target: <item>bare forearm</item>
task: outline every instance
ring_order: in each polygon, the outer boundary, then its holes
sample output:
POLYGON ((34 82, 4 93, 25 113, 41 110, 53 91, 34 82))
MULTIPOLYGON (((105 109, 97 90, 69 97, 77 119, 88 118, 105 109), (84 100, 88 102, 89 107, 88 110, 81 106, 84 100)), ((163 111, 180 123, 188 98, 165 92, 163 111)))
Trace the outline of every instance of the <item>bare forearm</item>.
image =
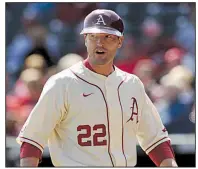
POLYGON ((39 163, 39 158, 32 157, 28 157, 26 158, 22 158, 20 161, 20 166, 23 167, 37 167, 39 163))
POLYGON ((160 167, 178 167, 176 161, 175 160, 170 158, 171 159, 166 159, 161 162, 160 167))

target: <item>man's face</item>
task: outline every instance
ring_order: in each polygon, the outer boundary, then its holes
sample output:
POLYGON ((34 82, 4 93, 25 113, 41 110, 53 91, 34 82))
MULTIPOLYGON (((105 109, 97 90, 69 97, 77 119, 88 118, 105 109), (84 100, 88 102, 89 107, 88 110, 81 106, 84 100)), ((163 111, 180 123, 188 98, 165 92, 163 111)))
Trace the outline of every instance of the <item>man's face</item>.
POLYGON ((114 35, 102 33, 91 33, 85 35, 85 43, 89 57, 92 63, 96 65, 104 65, 114 61, 113 60, 116 54, 117 49, 121 47, 122 46, 123 38, 124 37, 119 37, 114 35))

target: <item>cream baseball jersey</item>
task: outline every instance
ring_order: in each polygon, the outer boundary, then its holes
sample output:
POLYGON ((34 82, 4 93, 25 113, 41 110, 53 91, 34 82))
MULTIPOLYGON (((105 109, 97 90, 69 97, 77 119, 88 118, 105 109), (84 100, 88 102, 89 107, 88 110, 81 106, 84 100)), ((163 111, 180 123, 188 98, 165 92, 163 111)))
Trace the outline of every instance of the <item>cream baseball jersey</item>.
POLYGON ((52 162, 56 166, 135 166, 137 157, 136 146, 137 141, 147 154, 158 145, 163 142, 169 140, 167 131, 165 130, 158 113, 150 100, 146 94, 142 82, 136 76, 122 71, 116 67, 114 72, 107 77, 93 72, 84 66, 83 62, 79 62, 73 66, 51 77, 45 85, 39 100, 32 111, 24 125, 17 139, 17 143, 27 142, 37 147, 43 152, 44 147, 48 145, 52 162))

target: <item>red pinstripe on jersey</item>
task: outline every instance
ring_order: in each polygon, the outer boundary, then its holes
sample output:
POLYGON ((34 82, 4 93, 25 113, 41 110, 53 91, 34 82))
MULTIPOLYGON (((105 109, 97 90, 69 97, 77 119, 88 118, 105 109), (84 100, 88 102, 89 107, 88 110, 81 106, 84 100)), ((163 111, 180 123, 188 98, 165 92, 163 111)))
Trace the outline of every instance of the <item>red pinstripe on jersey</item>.
POLYGON ((123 119, 123 111, 122 104, 120 99, 120 95, 119 91, 120 87, 126 79, 127 76, 125 76, 125 78, 119 85, 117 89, 119 101, 122 113, 122 150, 123 154, 125 158, 125 166, 127 166, 127 161, 124 151, 124 143, 123 142, 124 142, 123 138, 124 136, 124 132, 123 119))
POLYGON ((145 151, 146 151, 156 144, 162 140, 166 139, 167 138, 169 137, 163 137, 163 138, 157 141, 146 149, 145 151))
POLYGON ((29 139, 25 137, 20 137, 20 138, 28 140, 32 142, 33 142, 39 146, 44 150, 44 149, 40 144, 35 141, 31 139, 29 139))

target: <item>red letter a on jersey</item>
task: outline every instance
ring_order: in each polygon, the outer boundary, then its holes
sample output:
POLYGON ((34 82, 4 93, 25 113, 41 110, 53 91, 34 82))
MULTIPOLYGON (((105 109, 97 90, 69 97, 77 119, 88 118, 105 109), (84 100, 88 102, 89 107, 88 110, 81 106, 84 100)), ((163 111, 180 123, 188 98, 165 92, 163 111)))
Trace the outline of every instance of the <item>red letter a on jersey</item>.
POLYGON ((132 99, 132 107, 130 107, 132 112, 132 113, 130 118, 127 122, 130 120, 134 121, 132 120, 134 120, 134 116, 137 116, 136 119, 136 123, 138 123, 138 108, 137 102, 135 98, 134 97, 130 98, 132 99))

